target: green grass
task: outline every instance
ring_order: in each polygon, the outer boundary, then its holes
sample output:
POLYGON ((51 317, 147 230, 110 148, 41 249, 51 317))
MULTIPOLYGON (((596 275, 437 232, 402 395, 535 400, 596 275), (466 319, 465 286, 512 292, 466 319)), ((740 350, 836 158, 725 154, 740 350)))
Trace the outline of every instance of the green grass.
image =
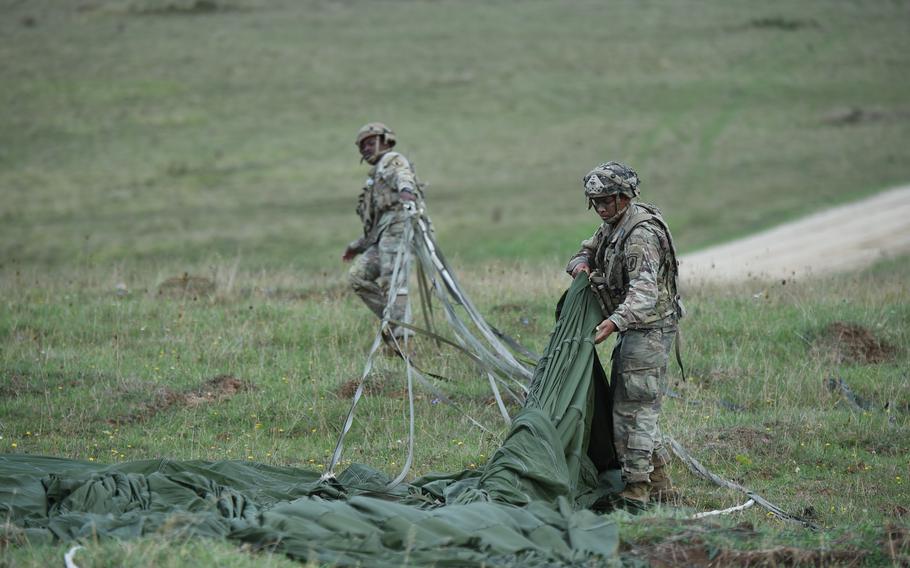
POLYGON ((850 200, 908 179, 907 54, 910 50, 903 2, 866 4, 821 1, 759 5, 749 2, 519 2, 215 1, 235 9, 191 16, 159 10, 173 2, 95 0, 80 4, 38 0, 26 3, 6 1, 0 28, 0 95, 6 111, 0 117, 0 184, 5 196, 0 215, 0 257, 5 265, 33 265, 48 268, 139 263, 198 270, 220 257, 242 257, 243 266, 336 271, 339 252, 360 231, 352 209, 364 172, 352 143, 354 131, 366 120, 384 119, 398 131, 402 146, 431 186, 428 199, 449 254, 474 262, 516 255, 528 259, 562 256, 590 231, 591 217, 584 209, 579 177, 606 159, 626 160, 640 171, 644 196, 665 209, 683 251, 762 228, 833 203, 850 200), (853 108, 867 112, 854 122, 838 123, 853 108))
MULTIPOLYGON (((235 291, 197 299, 164 297, 139 291, 119 296, 98 281, 11 284, 2 289, 4 299, 2 365, 7 385, 0 399, 4 451, 59 455, 108 462, 153 457, 250 460, 322 468, 349 403, 338 387, 358 375, 375 326, 351 296, 320 293, 307 299, 267 297, 255 291, 282 287, 292 275, 268 272, 235 276, 235 291), (224 373, 245 381, 245 388, 210 404, 178 403, 161 410, 151 403, 164 391, 193 392, 211 378, 224 373)), ((910 446, 910 387, 908 383, 910 299, 905 285, 910 268, 904 257, 861 273, 814 282, 699 289, 689 291, 690 318, 684 323, 685 355, 692 377, 674 388, 687 399, 701 401, 700 406, 669 399, 665 405, 665 428, 711 469, 756 490, 789 511, 808 515, 824 529, 818 535, 785 525, 756 508, 719 523, 723 527, 747 520, 759 536, 739 547, 786 544, 808 547, 855 545, 868 551, 873 564, 886 558, 877 543, 889 523, 905 524, 910 446), (889 360, 869 365, 831 356, 838 346, 822 333, 831 322, 858 323, 895 349, 889 360), (857 413, 823 386, 824 379, 839 375, 874 409, 857 413), (744 407, 736 413, 714 403, 722 399, 744 407)), ((471 415, 494 427, 499 436, 484 435, 457 412, 422 393, 417 401, 418 445, 414 474, 470 468, 483 463, 504 432, 480 377, 455 354, 423 342, 418 351, 422 364, 458 381, 444 386, 471 415)), ((480 306, 501 327, 519 332, 522 340, 539 350, 551 327, 552 305, 566 282, 555 267, 509 264, 464 273, 480 306), (534 286, 521 287, 536 274, 534 286)), ((392 359, 379 361, 376 390, 361 404, 343 462, 362 461, 395 474, 405 455, 406 430, 402 367, 392 359)), ((684 512, 733 506, 745 498, 692 477, 676 462, 673 472, 685 494, 684 512)), ((654 530, 672 530, 654 520, 685 513, 660 510, 643 521, 621 521, 628 543, 648 543, 654 530)), ((14 547, 6 551, 18 562, 40 564, 46 550, 14 547)), ((95 555, 127 554, 140 544, 99 544, 95 555)), ((699 538, 733 539, 706 520, 699 538)), ((693 528, 683 521, 671 525, 684 535, 693 528)), ((195 559, 194 543, 181 549, 195 559)))
MULTIPOLYGON (((55 455, 106 462, 154 457, 245 460, 322 467, 350 401, 338 389, 358 376, 376 324, 345 288, 340 251, 360 230, 352 208, 365 173, 351 141, 366 120, 387 120, 430 187, 427 197, 440 242, 482 310, 498 326, 539 350, 551 328, 553 304, 566 283, 561 265, 596 225, 581 199, 580 176, 603 159, 624 159, 640 171, 644 197, 662 207, 684 252, 907 181, 910 170, 906 2, 592 2, 217 1, 226 9, 192 15, 165 9, 192 1, 0 2, 0 302, 0 451, 55 455), (161 404, 168 396, 195 393, 211 378, 227 374, 244 381, 240 392, 203 404, 161 404), (213 295, 159 296, 159 283, 186 271, 216 283, 213 295), (859 120, 843 120, 856 107, 859 120)), ((881 543, 887 525, 907 526, 910 432, 908 258, 822 281, 689 290, 684 353, 693 377, 675 390, 702 405, 666 401, 666 428, 712 470, 750 486, 792 513, 808 512, 823 529, 818 535, 784 526, 757 509, 727 519, 691 523, 678 518, 692 511, 739 504, 743 498, 709 485, 673 465, 688 508, 621 521, 627 553, 671 535, 717 548, 862 548, 870 565, 892 562, 881 543), (897 349, 889 361, 868 364, 835 358, 825 328, 837 320, 861 325, 897 349), (882 411, 854 412, 822 384, 835 375, 882 411), (722 398, 745 407, 734 413, 714 404, 722 398), (744 538, 739 522, 749 522, 756 533, 744 538)), ((363 401, 344 457, 396 472, 406 452, 401 365, 385 359, 379 363, 377 392, 363 401)), ((425 393, 418 402, 419 439, 414 474, 477 467, 500 442, 425 393)), ((206 565, 289 564, 280 556, 250 555, 222 543, 173 543, 152 537, 131 543, 90 543, 79 565, 206 565)), ((476 372, 454 353, 420 345, 423 365, 457 380, 450 390, 467 412, 503 433, 476 372)), ((65 546, 2 546, 0 565, 44 566, 59 561, 65 546)))

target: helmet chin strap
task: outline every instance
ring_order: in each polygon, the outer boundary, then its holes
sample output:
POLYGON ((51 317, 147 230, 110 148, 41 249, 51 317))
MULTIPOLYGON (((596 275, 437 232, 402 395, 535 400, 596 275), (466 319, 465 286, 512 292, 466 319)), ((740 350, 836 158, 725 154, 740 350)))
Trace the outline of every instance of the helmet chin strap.
POLYGON ((623 216, 628 208, 631 201, 627 202, 625 206, 620 210, 619 207, 619 194, 613 194, 614 206, 615 210, 616 208, 616 213, 608 219, 603 222, 612 225, 623 216))

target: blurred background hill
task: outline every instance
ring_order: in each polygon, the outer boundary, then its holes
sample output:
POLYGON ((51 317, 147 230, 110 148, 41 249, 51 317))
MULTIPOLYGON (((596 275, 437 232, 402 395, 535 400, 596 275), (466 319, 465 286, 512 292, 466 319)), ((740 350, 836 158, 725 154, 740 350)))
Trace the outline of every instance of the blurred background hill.
POLYGON ((361 231, 353 207, 366 172, 352 144, 357 127, 369 120, 385 121, 399 133, 400 147, 430 186, 427 200, 444 249, 460 263, 512 258, 539 261, 557 270, 596 223, 581 198, 580 177, 605 159, 625 160, 641 173, 643 197, 664 209, 682 251, 691 251, 910 179, 910 40, 907 2, 804 1, 800 2, 517 1, 281 0, 2 0, 0 24, 0 261, 4 268, 64 269, 75 266, 125 266, 187 271, 218 258, 238 259, 244 269, 286 268, 342 274, 339 253, 361 231))

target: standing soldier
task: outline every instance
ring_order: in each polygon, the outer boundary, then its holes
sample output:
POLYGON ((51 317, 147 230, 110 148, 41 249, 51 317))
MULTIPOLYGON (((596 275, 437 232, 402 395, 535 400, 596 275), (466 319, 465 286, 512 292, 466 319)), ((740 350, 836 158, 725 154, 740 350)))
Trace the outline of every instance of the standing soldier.
MULTIPOLYGON (((402 242, 408 215, 406 208, 417 208, 422 199, 422 190, 413 167, 403 155, 392 150, 396 143, 395 133, 383 123, 372 122, 365 125, 358 131, 355 142, 363 160, 372 166, 359 199, 356 211, 363 223, 363 236, 348 245, 341 258, 346 262, 356 259, 349 272, 349 280, 353 289, 370 309, 381 319, 386 306, 396 256, 402 242)), ((389 315, 391 319, 403 321, 407 297, 407 282, 398 289, 389 315)), ((405 330, 393 328, 392 334, 399 338, 405 330)), ((386 336, 386 342, 392 339, 386 336)))
POLYGON ((567 270, 573 278, 583 271, 589 275, 592 289, 600 301, 605 318, 596 330, 595 343, 600 343, 616 331, 619 335, 612 357, 611 388, 613 399, 613 438, 626 486, 620 495, 634 505, 668 497, 673 489, 667 470, 669 454, 663 443, 658 421, 662 395, 667 385, 667 370, 670 350, 677 332, 677 322, 684 312, 677 290, 677 262, 670 232, 657 207, 637 202, 639 179, 634 170, 619 162, 607 162, 590 171, 584 178, 584 190, 589 209, 593 207, 603 222, 591 238, 583 242, 580 250, 569 262, 567 270))

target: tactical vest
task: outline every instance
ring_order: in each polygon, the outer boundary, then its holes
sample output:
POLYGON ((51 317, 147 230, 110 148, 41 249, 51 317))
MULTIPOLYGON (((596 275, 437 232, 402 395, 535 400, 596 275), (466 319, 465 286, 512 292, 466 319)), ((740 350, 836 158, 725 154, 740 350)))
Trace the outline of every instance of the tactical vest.
MULTIPOLYGON (((402 156, 398 152, 389 151, 382 155, 378 162, 371 168, 358 200, 356 211, 363 223, 365 237, 374 233, 380 218, 388 211, 402 209, 402 204, 398 192, 386 182, 383 175, 385 167, 393 157, 402 156)), ((418 200, 423 200, 423 184, 417 178, 415 172, 415 182, 418 200)))
POLYGON ((625 299, 629 285, 629 281, 625 250, 625 244, 633 229, 642 224, 651 223, 660 227, 663 231, 655 231, 660 241, 661 261, 656 278, 659 290, 658 299, 651 318, 638 324, 643 325, 655 324, 673 316, 677 319, 685 316, 685 310, 678 292, 678 261, 669 228, 656 207, 644 203, 636 202, 631 205, 626 216, 618 227, 609 234, 600 238, 594 257, 594 268, 590 276, 591 286, 601 304, 605 317, 610 316, 625 299))

